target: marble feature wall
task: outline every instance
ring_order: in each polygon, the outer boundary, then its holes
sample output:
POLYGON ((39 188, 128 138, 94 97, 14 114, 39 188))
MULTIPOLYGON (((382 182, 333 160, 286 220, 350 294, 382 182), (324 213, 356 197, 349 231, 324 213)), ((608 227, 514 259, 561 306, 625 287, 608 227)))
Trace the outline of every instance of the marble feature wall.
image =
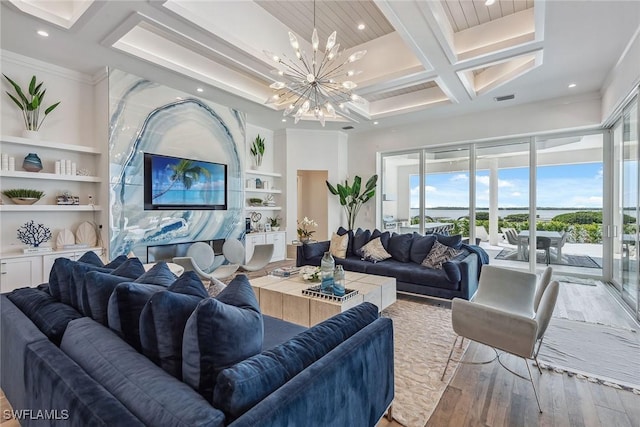
POLYGON ((132 251, 141 259, 146 260, 146 247, 152 245, 215 239, 242 238, 244 233, 243 192, 244 147, 246 120, 244 113, 216 104, 118 70, 109 70, 109 188, 110 194, 109 231, 111 258, 132 251), (228 164, 228 211, 201 210, 144 211, 143 156, 144 152, 228 164))

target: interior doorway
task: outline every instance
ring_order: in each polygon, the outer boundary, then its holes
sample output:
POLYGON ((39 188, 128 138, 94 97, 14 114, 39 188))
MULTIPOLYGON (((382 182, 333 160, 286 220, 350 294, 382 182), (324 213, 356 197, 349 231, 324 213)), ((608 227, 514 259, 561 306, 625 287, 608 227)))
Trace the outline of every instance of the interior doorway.
POLYGON ((328 239, 328 190, 326 184, 328 177, 328 171, 324 170, 297 170, 297 220, 299 221, 306 217, 315 221, 318 225, 313 236, 314 240, 322 241, 328 239))

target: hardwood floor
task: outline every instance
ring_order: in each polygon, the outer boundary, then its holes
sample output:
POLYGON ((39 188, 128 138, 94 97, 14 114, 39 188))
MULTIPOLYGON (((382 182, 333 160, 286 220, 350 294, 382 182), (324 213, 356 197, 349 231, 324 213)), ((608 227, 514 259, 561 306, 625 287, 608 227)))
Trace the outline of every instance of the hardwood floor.
MULTIPOLYGON (((565 426, 640 427, 640 395, 563 374, 546 371, 539 375, 536 368, 530 364, 544 413, 539 413, 531 384, 513 375, 496 362, 486 365, 460 365, 425 427, 502 426, 514 427, 527 426, 565 426)), ((600 284, 596 286, 562 283, 554 315, 568 318, 638 330, 640 327, 612 294, 608 285, 600 284)), ((471 343, 463 360, 485 360, 493 355, 493 350, 477 343, 471 343)), ((526 376, 527 372, 523 360, 512 355, 505 355, 501 358, 509 368, 526 376)), ((383 419, 377 427, 400 427, 399 423, 383 419)))

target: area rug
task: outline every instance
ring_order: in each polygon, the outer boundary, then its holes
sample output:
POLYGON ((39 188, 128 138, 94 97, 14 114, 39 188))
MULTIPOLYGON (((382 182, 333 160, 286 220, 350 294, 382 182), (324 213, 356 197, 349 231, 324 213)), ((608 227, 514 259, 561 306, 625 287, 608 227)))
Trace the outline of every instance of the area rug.
MULTIPOLYGON (((383 311, 382 315, 393 320, 394 329, 395 397, 393 403, 393 418, 402 425, 409 427, 423 427, 436 407, 456 369, 457 364, 452 362, 443 381, 440 379, 446 363, 450 349, 455 337, 451 324, 451 313, 450 309, 404 299, 400 295, 398 301, 383 311)), ((457 345, 454 354, 454 359, 460 360, 466 346, 467 341, 462 349, 457 345)))
MULTIPOLYGON (((562 262, 557 262, 552 259, 551 264, 571 266, 575 267, 594 268, 602 268, 602 266, 593 258, 589 256, 566 254, 562 254, 562 262)), ((528 260, 523 260, 517 259, 517 252, 513 249, 503 249, 499 254, 495 256, 495 259, 508 260, 524 262, 528 262, 528 260)), ((544 256, 544 252, 536 252, 536 260, 538 264, 545 264, 544 256)))
POLYGON ((545 336, 538 358, 542 367, 559 372, 565 372, 585 377, 591 381, 626 389, 640 395, 640 335, 637 331, 610 326, 553 317, 545 336))

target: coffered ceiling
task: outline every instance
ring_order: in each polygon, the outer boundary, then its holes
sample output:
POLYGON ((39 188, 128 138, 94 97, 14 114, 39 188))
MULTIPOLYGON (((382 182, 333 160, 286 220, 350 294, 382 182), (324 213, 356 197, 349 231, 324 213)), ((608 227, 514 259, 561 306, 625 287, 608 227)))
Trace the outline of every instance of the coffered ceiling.
MULTIPOLYGON (((353 122, 340 121, 326 126, 331 130, 350 125, 357 131, 373 128, 375 122, 387 126, 550 99, 597 93, 635 32, 640 28, 640 1, 581 1, 499 0, 487 7, 484 0, 456 0, 426 1, 410 0, 308 1, 242 0, 238 1, 148 0, 133 1, 69 0, 64 1, 14 0, 1 2, 2 48, 92 75, 107 66, 118 68, 248 112, 251 122, 274 129, 293 125, 292 120, 281 122, 283 105, 264 105, 271 92, 268 86, 276 80, 272 65, 263 50, 293 57, 287 33, 292 30, 309 49, 314 18, 321 40, 337 29, 337 42, 349 52, 366 49, 367 55, 354 65, 363 72, 352 79, 358 86, 354 91, 368 101, 356 109, 353 122), (499 104, 493 98, 513 94, 513 99, 499 104), (34 33, 43 28, 51 35, 44 40, 34 33)), ((321 128, 316 120, 299 122, 296 127, 321 128)))

